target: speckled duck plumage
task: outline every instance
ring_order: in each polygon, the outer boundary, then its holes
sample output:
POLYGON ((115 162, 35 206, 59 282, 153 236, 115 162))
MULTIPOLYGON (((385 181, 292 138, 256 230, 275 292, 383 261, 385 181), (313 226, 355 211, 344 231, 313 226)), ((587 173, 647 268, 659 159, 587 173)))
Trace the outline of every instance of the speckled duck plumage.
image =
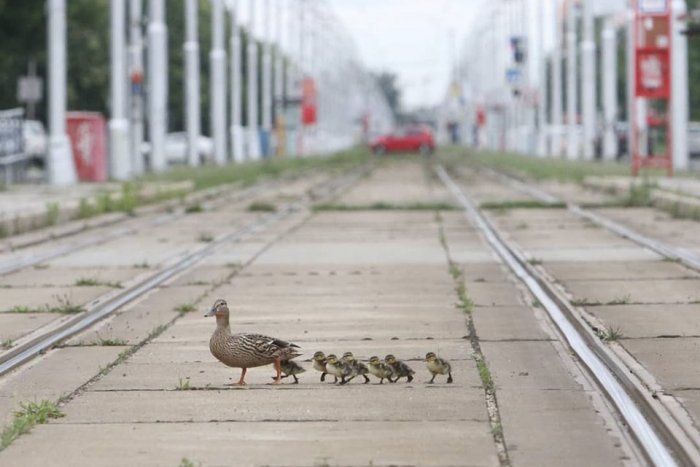
POLYGON ((343 355, 342 360, 347 363, 351 365, 353 371, 351 379, 357 376, 361 376, 365 379, 364 384, 368 384, 370 380, 367 375, 369 372, 368 367, 363 363, 355 359, 355 358, 352 352, 345 352, 343 355))
POLYGON ((384 359, 386 364, 390 366, 394 373, 394 382, 398 381, 399 378, 403 377, 407 377, 407 382, 411 382, 415 373, 407 364, 400 360, 396 359, 393 355, 389 354, 384 359))
POLYGON ((217 327, 210 339, 210 350, 212 355, 227 366, 244 369, 243 374, 239 383, 244 384, 243 377, 247 368, 258 367, 274 363, 279 366, 282 361, 291 359, 301 355, 300 348, 296 345, 283 340, 255 333, 244 333, 232 334, 229 323, 229 311, 226 301, 219 299, 214 303, 207 316, 216 315, 217 327))
POLYGON ((442 358, 437 357, 434 352, 428 352, 426 355, 426 365, 433 378, 428 383, 433 383, 435 378, 438 374, 441 375, 448 375, 447 382, 452 384, 453 380, 451 372, 451 367, 450 363, 446 360, 442 358))
POLYGON ((387 378, 391 383, 395 382, 391 379, 394 373, 391 367, 385 363, 380 361, 380 359, 376 356, 372 356, 369 361, 368 370, 371 374, 380 379, 379 384, 383 384, 383 380, 387 378))

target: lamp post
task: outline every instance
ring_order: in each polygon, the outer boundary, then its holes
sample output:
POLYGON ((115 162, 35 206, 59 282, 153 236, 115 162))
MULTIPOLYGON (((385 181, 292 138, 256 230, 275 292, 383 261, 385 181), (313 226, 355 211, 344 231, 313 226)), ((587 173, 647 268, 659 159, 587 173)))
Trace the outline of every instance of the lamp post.
POLYGON ((211 80, 211 101, 210 105, 211 115, 211 130, 213 142, 213 154, 215 162, 220 165, 226 164, 227 158, 226 101, 226 55, 224 47, 224 11, 223 0, 212 0, 212 48, 210 52, 211 80))
POLYGON ((577 159, 579 151, 578 131, 577 118, 578 113, 577 58, 576 9, 574 0, 567 0, 567 26, 566 30, 567 58, 567 136, 567 157, 570 159, 577 159))
POLYGON ((130 0, 129 10, 130 34, 130 50, 131 108, 130 149, 132 165, 131 169, 134 175, 142 175, 145 169, 142 148, 144 136, 144 94, 143 90, 144 62, 143 51, 144 47, 141 21, 143 13, 142 8, 142 0, 130 0))
POLYGON ((242 102, 242 88, 241 84, 243 79, 242 70, 242 44, 239 17, 240 12, 239 8, 240 2, 237 0, 231 4, 230 12, 231 28, 231 37, 230 41, 231 53, 231 75, 230 79, 231 99, 231 135, 233 160, 238 163, 245 161, 245 136, 242 124, 243 113, 242 102))
POLYGON ((183 46, 185 65, 185 98, 185 117, 187 144, 187 160, 190 166, 198 166, 200 162, 198 147, 198 142, 201 130, 200 125, 201 114, 200 107, 200 68, 198 34, 198 0, 186 0, 185 5, 186 40, 183 46))
POLYGON ((127 109, 126 89, 127 83, 125 19, 126 21, 126 0, 111 0, 110 5, 111 31, 110 51, 111 67, 110 71, 111 117, 109 123, 111 176, 117 180, 128 180, 131 175, 131 160, 129 156, 129 123, 126 117, 127 109))
POLYGON ((248 99, 247 103, 248 131, 248 157, 252 160, 258 160, 260 157, 260 151, 258 121, 258 55, 257 45, 255 37, 255 16, 256 0, 250 0, 249 6, 250 10, 247 50, 248 56, 248 77, 247 81, 248 99))
POLYGON ((66 132, 66 73, 66 7, 65 0, 48 0, 48 24, 49 98, 49 133, 48 170, 50 183, 54 185, 67 185, 74 184, 77 180, 75 167, 71 147, 66 132))
POLYGON ((617 116, 617 101, 616 84, 617 80, 616 39, 616 31, 613 22, 611 18, 606 18, 602 32, 602 83, 604 128, 603 139, 603 156, 604 160, 614 160, 617 153, 617 140, 614 127, 617 116))
POLYGON ((595 155, 596 121, 596 72, 595 55, 594 22, 592 10, 592 0, 583 0, 582 5, 583 20, 582 25, 583 39, 581 43, 582 71, 582 78, 581 85, 583 141, 583 157, 587 160, 592 160, 595 155))
POLYGON ((262 155, 267 158, 270 154, 270 142, 272 126, 272 59, 271 50, 272 46, 271 29, 271 17, 270 0, 265 0, 263 4, 263 23, 264 25, 262 45, 263 49, 262 58, 262 136, 261 140, 264 142, 262 150, 262 155))
POLYGON ((148 104, 149 120, 150 157, 151 169, 155 171, 163 171, 167 166, 164 147, 167 128, 167 79, 168 73, 167 50, 167 29, 164 21, 165 13, 165 0, 149 0, 148 49, 148 72, 149 94, 148 104))

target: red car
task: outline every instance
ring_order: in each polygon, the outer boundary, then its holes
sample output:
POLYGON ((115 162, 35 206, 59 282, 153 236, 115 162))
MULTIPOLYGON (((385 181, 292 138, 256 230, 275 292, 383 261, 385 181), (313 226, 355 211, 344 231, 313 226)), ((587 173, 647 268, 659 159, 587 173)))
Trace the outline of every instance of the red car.
POLYGON ((380 136, 370 143, 370 147, 375 154, 384 154, 392 152, 418 152, 423 155, 430 155, 435 149, 435 142, 432 132, 428 127, 422 126, 408 127, 400 129, 391 134, 380 136))

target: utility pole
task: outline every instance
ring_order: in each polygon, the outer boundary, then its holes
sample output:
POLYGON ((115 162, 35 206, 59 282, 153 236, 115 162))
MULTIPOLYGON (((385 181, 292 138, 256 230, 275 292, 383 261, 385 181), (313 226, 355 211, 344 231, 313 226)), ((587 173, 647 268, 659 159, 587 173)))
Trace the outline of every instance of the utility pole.
POLYGON ((594 23, 592 8, 592 0, 583 0, 582 4, 583 8, 583 39, 581 43, 582 67, 582 112, 583 134, 583 157, 587 160, 593 160, 595 153, 596 123, 596 71, 595 56, 594 23))
POLYGON ((248 99, 247 113, 248 119, 248 157, 252 160, 258 160, 260 157, 260 142, 258 126, 258 68, 257 45, 255 37, 255 16, 256 0, 250 0, 249 6, 250 10, 247 51, 248 53, 248 77, 247 81, 248 99))
POLYGON ((617 69, 616 30, 612 18, 608 16, 605 20, 602 32, 602 71, 604 130, 603 137, 603 159, 608 161, 615 160, 617 153, 617 140, 615 132, 615 124, 617 117, 617 69))
POLYGON ((544 158, 547 154, 546 121, 546 112, 548 107, 547 96, 547 64, 544 40, 544 31, 546 22, 545 9, 545 2, 548 0, 536 0, 538 5, 538 14, 539 24, 537 36, 538 50, 538 55, 537 60, 539 75, 537 119, 537 155, 544 158))
POLYGON ((686 26, 685 21, 679 18, 685 18, 687 14, 687 6, 685 0, 671 0, 671 45, 672 49, 671 62, 672 77, 671 90, 671 126, 673 134, 672 153, 674 170, 687 170, 689 165, 688 136, 689 105, 688 86, 688 52, 687 37, 683 32, 686 26))
POLYGON ((167 49, 167 29, 164 21, 165 13, 165 0, 149 0, 148 52, 148 72, 149 94, 148 104, 149 119, 150 161, 152 171, 158 172, 167 168, 167 162, 164 148, 167 128, 167 80, 168 72, 167 49))
POLYGON ((264 142, 262 152, 264 157, 269 157, 271 153, 270 149, 271 145, 272 129, 272 60, 271 51, 272 47, 271 24, 271 15, 270 0, 265 0, 263 5, 264 33, 263 31, 262 82, 262 139, 264 142))
POLYGON ((552 156, 559 157, 563 155, 562 146, 562 135, 563 131, 562 120, 563 109, 562 66, 562 50, 563 44, 561 6, 560 0, 555 0, 555 12, 554 45, 552 57, 552 86, 551 119, 552 129, 551 146, 550 151, 552 156))
POLYGON ((222 165, 227 162, 226 97, 226 55, 224 47, 224 11, 223 0, 212 0, 212 48, 210 52, 211 82, 211 101, 210 105, 211 117, 211 130, 213 142, 214 160, 216 164, 222 165))
POLYGON ((578 145, 579 147, 577 118, 578 114, 577 58, 576 9, 574 0, 567 0, 567 29, 566 33, 567 51, 567 157, 570 159, 577 159, 579 154, 578 145))
POLYGON ((285 152, 283 147, 284 141, 282 125, 284 121, 284 86, 285 72, 284 67, 283 36, 283 14, 285 10, 285 0, 278 0, 276 22, 276 29, 277 43, 275 56, 274 89, 274 107, 275 126, 277 130, 275 141, 275 151, 278 156, 282 156, 285 152))
POLYGON ((198 146, 201 131, 200 124, 201 120, 200 97, 200 67, 198 33, 198 0, 186 0, 184 6, 186 37, 183 47, 185 66, 185 120, 187 144, 187 160, 189 165, 194 167, 200 165, 200 158, 198 146))
POLYGON ((238 0, 235 0, 232 4, 230 12, 231 26, 231 77, 230 81, 231 95, 231 133, 233 160, 239 163, 245 161, 245 137, 242 125, 243 112, 242 105, 242 88, 241 84, 243 79, 242 72, 242 44, 240 27, 239 22, 240 4, 238 0))
POLYGON ((110 49, 111 53, 110 81, 111 85, 111 118, 109 122, 111 177, 117 180, 128 180, 131 176, 131 161, 129 155, 129 123, 126 117, 127 111, 127 105, 126 92, 127 82, 125 22, 126 16, 126 0, 112 0, 110 3, 111 35, 110 49))
POLYGON ((129 10, 130 34, 130 49, 131 111, 130 148, 132 167, 132 173, 137 176, 143 174, 145 169, 142 148, 144 137, 144 89, 143 85, 144 69, 143 50, 144 46, 141 22, 143 13, 141 0, 130 0, 129 10))
POLYGON ((77 179, 72 150, 67 136, 65 123, 67 102, 66 89, 66 76, 67 72, 66 61, 66 7, 65 0, 48 0, 48 45, 49 103, 49 139, 48 164, 49 180, 52 185, 68 185, 76 183, 77 179))

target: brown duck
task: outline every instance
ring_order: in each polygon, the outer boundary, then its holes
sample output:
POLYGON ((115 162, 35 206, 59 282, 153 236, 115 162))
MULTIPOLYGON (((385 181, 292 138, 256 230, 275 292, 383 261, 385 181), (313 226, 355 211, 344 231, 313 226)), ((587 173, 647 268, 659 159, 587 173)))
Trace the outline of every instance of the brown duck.
POLYGON ((281 362, 301 355, 299 346, 282 340, 258 334, 247 333, 231 334, 229 322, 229 309, 225 300, 218 299, 204 316, 216 316, 217 326, 210 340, 210 352, 221 362, 228 366, 242 369, 238 385, 246 385, 244 379, 247 369, 267 365, 273 363, 276 371, 275 384, 281 384, 281 362))

